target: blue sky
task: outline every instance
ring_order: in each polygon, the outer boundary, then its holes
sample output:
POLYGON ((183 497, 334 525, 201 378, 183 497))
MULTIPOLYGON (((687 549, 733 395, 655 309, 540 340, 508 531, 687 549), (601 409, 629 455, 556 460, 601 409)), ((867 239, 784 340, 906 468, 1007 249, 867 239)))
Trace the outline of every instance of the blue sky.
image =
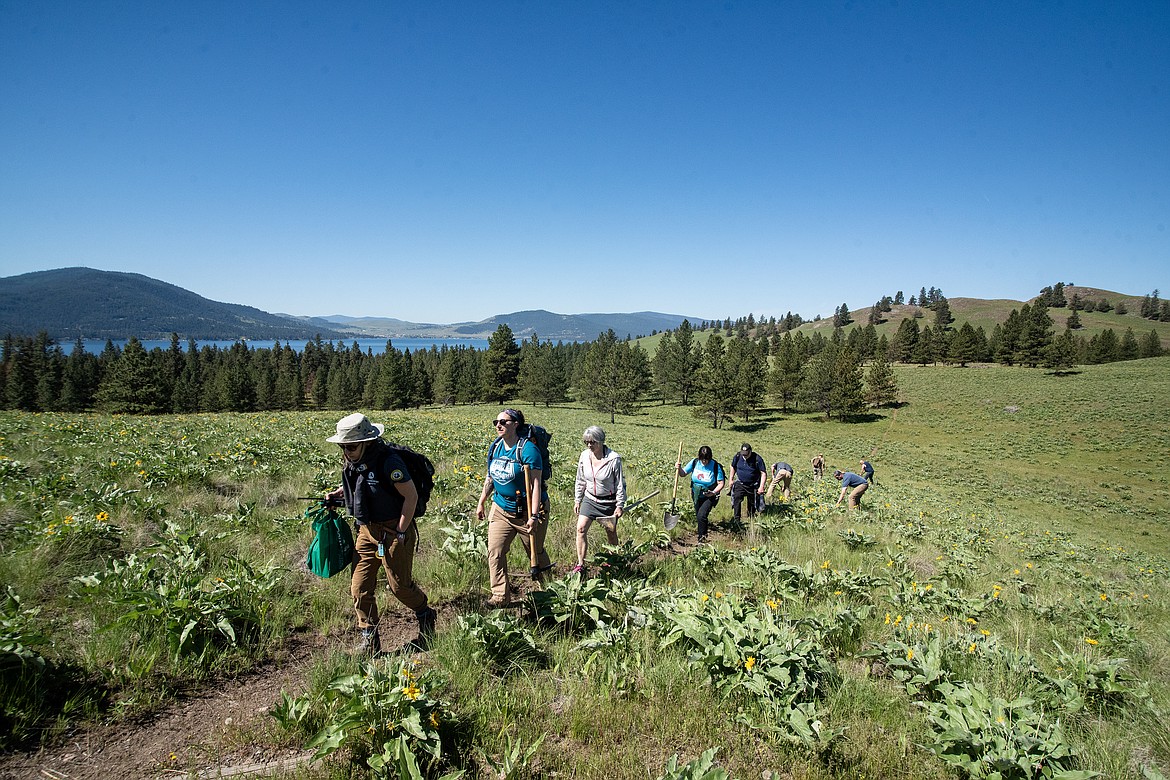
POLYGON ((935 286, 951 297, 1026 298, 1058 280, 1141 295, 1170 282, 1170 2, 491 2, 54 2, 0 1, 0 276, 71 266, 142 273, 217 300, 294 314, 342 314, 449 323, 534 307, 564 313, 654 310, 703 317, 831 314, 842 301, 857 310, 886 294, 935 286))

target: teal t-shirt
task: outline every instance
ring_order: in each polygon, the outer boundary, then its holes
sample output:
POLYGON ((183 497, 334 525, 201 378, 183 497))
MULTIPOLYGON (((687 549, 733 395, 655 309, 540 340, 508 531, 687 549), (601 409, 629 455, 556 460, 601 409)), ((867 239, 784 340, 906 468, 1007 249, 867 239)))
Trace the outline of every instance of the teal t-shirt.
POLYGON ((722 465, 713 459, 706 464, 694 457, 683 469, 684 473, 690 475, 692 483, 704 489, 712 489, 718 482, 726 480, 722 465))
POLYGON ((518 441, 516 446, 510 448, 501 440, 489 455, 488 473, 493 483, 494 491, 493 502, 508 512, 516 513, 518 508, 517 497, 523 497, 525 493, 523 466, 527 465, 531 470, 539 472, 543 465, 539 450, 534 443, 529 440, 518 441))

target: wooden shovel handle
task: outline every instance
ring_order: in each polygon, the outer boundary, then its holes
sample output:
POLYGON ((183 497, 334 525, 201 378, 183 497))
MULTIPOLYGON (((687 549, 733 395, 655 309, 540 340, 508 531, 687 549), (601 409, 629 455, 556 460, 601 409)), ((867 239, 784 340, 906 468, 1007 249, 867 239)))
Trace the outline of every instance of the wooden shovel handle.
POLYGON ((537 557, 535 541, 535 532, 536 516, 531 512, 532 490, 533 487, 531 471, 529 465, 524 465, 523 468, 526 493, 525 499, 528 503, 526 507, 526 512, 529 516, 528 545, 530 557, 530 563, 531 571, 535 572, 537 565, 537 557))
POLYGON ((679 476, 679 467, 681 464, 681 457, 683 442, 680 441, 676 463, 677 463, 674 478, 674 484, 672 492, 672 509, 676 499, 679 476))

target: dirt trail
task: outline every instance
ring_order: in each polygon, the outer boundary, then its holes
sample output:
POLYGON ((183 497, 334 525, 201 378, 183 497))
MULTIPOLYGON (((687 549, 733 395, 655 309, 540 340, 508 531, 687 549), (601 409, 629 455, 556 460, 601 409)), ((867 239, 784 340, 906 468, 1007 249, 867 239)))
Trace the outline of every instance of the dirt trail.
MULTIPOLYGON (((270 658, 240 677, 215 683, 138 722, 94 726, 68 735, 56 745, 43 747, 37 752, 0 755, 0 780, 51 779, 62 780, 120 780, 272 776, 274 770, 306 763, 312 753, 298 748, 273 747, 276 722, 267 714, 284 689, 292 694, 303 693, 314 658, 331 650, 349 646, 356 640, 356 633, 332 638, 310 635, 294 636, 270 658)), ((400 647, 415 637, 418 628, 412 616, 393 621, 388 614, 381 629, 384 649, 400 647)))

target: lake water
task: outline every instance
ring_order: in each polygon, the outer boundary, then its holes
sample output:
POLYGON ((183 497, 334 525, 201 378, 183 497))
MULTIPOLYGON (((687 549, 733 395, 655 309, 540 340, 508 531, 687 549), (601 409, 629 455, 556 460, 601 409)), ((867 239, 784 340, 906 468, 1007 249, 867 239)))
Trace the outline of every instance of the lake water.
MULTIPOLYGON (((391 340, 393 347, 401 351, 409 350, 413 353, 420 350, 428 350, 433 346, 437 348, 465 346, 483 350, 488 346, 488 339, 418 338, 399 338, 391 340)), ((387 339, 383 338, 357 338, 345 340, 334 340, 334 345, 349 349, 355 341, 363 352, 370 351, 374 354, 384 353, 387 339)), ((197 347, 214 346, 220 349, 228 349, 235 344, 236 340, 206 340, 196 342, 197 347)), ((94 354, 100 354, 105 348, 106 340, 83 340, 84 350, 94 354)), ((170 339, 164 340, 141 340, 142 345, 148 352, 156 348, 166 350, 170 349, 170 339)), ((276 342, 272 340, 247 340, 246 345, 252 349, 271 349, 276 342)), ((301 352, 309 340, 281 340, 281 346, 287 345, 297 352, 301 352)), ((64 354, 69 354, 73 351, 74 341, 60 343, 64 354)), ((121 349, 126 345, 127 340, 113 340, 114 345, 121 349)), ((188 342, 182 338, 179 343, 185 352, 188 342)))

